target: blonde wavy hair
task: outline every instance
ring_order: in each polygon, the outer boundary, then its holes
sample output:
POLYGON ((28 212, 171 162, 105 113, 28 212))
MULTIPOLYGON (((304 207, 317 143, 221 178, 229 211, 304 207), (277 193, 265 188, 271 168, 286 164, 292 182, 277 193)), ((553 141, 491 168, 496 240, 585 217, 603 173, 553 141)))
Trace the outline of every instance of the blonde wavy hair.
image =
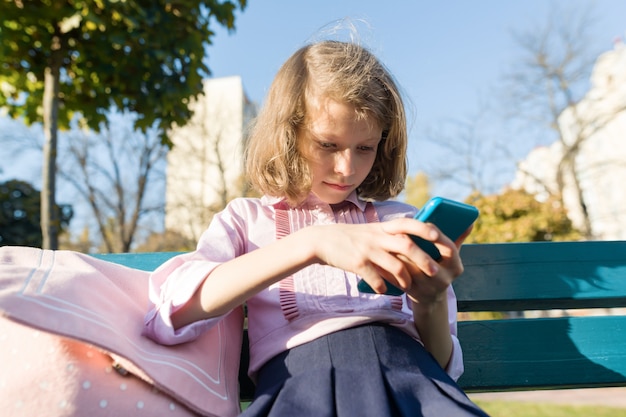
POLYGON ((291 202, 297 203, 308 195, 311 187, 311 180, 307 161, 299 150, 298 136, 306 121, 307 100, 314 95, 328 98, 354 106, 358 117, 373 118, 383 130, 383 136, 378 146, 376 158, 370 173, 357 190, 361 198, 381 201, 397 196, 404 187, 407 167, 406 154, 408 136, 405 109, 400 92, 392 76, 382 63, 367 49, 355 43, 339 41, 321 41, 303 47, 294 53, 280 68, 270 87, 265 103, 251 129, 245 155, 246 174, 252 186, 262 193, 267 195, 286 198, 291 202))

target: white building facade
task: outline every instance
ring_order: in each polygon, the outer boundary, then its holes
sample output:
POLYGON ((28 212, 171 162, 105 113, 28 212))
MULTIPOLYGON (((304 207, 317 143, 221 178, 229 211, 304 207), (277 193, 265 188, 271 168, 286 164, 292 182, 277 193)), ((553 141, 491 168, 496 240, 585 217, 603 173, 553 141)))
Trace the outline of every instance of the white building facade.
POLYGON ((245 95, 241 78, 237 76, 209 79, 204 81, 204 94, 189 105, 195 111, 192 119, 184 126, 172 129, 170 136, 174 146, 167 158, 166 202, 165 226, 167 230, 173 230, 192 240, 197 240, 206 228, 213 214, 226 204, 229 200, 242 195, 243 179, 243 153, 246 137, 246 129, 250 122, 256 115, 256 107, 245 95))
MULTIPOLYGON (((626 47, 623 42, 617 42, 614 49, 601 55, 596 62, 592 73, 590 90, 575 107, 566 109, 559 117, 559 123, 563 132, 563 140, 567 146, 574 144, 578 134, 586 138, 581 144, 576 161, 576 172, 584 198, 594 238, 601 240, 626 240, 626 47)), ((559 141, 548 147, 541 147, 532 151, 525 160, 520 163, 518 172, 512 186, 516 188, 522 188, 539 196, 546 192, 546 187, 556 190, 556 167, 563 155, 563 145, 559 141)), ((563 198, 570 217, 576 227, 582 227, 583 217, 572 178, 565 176, 564 180, 565 186, 563 198)))

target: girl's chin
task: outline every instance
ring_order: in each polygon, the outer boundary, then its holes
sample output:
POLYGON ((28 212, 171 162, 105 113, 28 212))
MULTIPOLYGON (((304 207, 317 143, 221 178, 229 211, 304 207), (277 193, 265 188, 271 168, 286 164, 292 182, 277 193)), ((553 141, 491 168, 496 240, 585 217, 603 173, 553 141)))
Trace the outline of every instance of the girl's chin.
POLYGON ((350 194, 351 190, 350 191, 338 192, 339 191, 320 193, 315 193, 321 200, 328 204, 337 204, 342 202, 346 200, 350 194))

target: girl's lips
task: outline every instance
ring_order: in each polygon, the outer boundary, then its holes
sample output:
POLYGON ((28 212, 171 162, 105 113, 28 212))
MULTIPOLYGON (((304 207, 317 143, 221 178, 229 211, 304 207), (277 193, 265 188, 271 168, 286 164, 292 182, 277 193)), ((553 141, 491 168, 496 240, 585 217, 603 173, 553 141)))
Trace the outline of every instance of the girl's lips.
POLYGON ((343 191, 349 190, 352 186, 353 185, 348 185, 329 183, 324 183, 331 188, 338 190, 343 191))

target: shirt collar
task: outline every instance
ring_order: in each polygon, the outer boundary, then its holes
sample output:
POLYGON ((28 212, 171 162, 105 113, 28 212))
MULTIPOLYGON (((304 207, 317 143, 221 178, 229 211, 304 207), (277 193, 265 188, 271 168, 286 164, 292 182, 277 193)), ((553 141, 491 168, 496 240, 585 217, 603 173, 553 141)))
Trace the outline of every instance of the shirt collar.
MULTIPOLYGON (((297 207, 307 207, 309 208, 323 206, 330 207, 330 205, 324 202, 318 198, 315 194, 311 192, 304 201, 297 205, 297 207)), ((362 211, 365 211, 366 206, 367 202, 359 198, 359 197, 356 191, 353 191, 343 202, 349 202, 353 204, 362 211)), ((264 196, 262 200, 264 204, 276 206, 281 205, 287 205, 286 198, 280 197, 264 196)))

